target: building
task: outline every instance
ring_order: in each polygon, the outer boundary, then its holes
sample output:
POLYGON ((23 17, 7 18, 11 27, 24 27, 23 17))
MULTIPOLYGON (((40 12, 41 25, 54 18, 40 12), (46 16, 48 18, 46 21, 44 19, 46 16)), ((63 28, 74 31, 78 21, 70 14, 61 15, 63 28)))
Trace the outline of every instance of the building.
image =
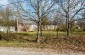
POLYGON ((6 27, 8 26, 0 26, 0 31, 3 32, 7 32, 8 28, 10 31, 11 32, 16 32, 15 29, 16 28, 12 26, 6 27))
POLYGON ((22 24, 19 24, 18 27, 18 32, 27 32, 32 31, 36 31, 37 27, 37 25, 26 23, 22 24))

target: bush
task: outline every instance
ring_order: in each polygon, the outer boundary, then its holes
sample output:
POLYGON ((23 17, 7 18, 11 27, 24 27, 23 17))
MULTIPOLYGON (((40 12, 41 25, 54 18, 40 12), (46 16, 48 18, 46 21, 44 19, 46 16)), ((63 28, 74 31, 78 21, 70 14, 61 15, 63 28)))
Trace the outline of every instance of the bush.
POLYGON ((58 29, 61 31, 66 31, 66 27, 67 26, 63 25, 58 29))
POLYGON ((14 40, 18 41, 22 40, 22 36, 17 34, 18 33, 0 33, 1 37, 1 40, 12 41, 16 41, 14 40))
POLYGON ((0 35, 1 39, 1 40, 12 41, 17 41, 22 42, 35 41, 36 40, 36 36, 32 36, 28 34, 24 33, 23 34, 21 33, 0 33, 1 37, 0 35))
POLYGON ((83 29, 77 29, 74 31, 79 32, 83 32, 83 29))
POLYGON ((85 31, 85 28, 82 30, 85 31))
POLYGON ((56 38, 51 37, 47 38, 45 42, 46 43, 53 45, 59 44, 64 45, 62 44, 66 45, 64 44, 69 45, 73 45, 78 46, 82 45, 82 47, 85 43, 85 37, 84 36, 80 36, 74 35, 73 36, 65 37, 66 36, 54 37, 56 38))

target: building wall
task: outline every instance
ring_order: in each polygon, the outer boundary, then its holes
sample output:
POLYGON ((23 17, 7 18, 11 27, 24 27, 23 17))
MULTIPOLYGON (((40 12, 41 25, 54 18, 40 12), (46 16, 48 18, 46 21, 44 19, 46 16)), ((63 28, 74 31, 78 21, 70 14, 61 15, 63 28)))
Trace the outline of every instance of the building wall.
MULTIPOLYGON (((6 26, 0 26, 0 31, 3 32, 7 32, 8 27, 6 26)), ((15 29, 15 27, 10 26, 9 28, 11 32, 16 32, 15 29)))
POLYGON ((24 25, 20 24, 18 27, 18 32, 24 32, 35 31, 37 29, 37 25, 33 25, 27 24, 29 25, 23 24, 24 25))
MULTIPOLYGON (((23 32, 36 31, 37 29, 37 25, 23 25, 19 24, 18 28, 18 32, 23 32)), ((44 30, 53 30, 57 28, 57 26, 53 25, 45 25, 43 29, 44 30)), ((5 32, 7 32, 7 27, 5 26, 0 26, 0 31, 5 32)), ((11 32, 16 32, 15 27, 10 26, 9 28, 11 32)))
MULTIPOLYGON (((19 25, 18 28, 19 32, 23 32, 36 31, 37 29, 37 25, 32 25, 34 24, 30 25, 29 24, 27 25, 19 25)), ((53 30, 57 28, 57 26, 55 25, 45 25, 44 27, 43 25, 43 30, 53 30)))
POLYGON ((57 28, 57 26, 55 25, 45 25, 44 29, 47 30, 53 30, 57 28))

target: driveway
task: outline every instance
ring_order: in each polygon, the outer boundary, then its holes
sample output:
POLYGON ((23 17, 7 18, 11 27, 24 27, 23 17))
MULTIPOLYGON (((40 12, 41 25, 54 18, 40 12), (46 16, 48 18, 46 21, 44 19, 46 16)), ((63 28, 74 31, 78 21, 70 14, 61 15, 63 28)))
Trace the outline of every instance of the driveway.
POLYGON ((43 49, 31 48, 20 48, 8 47, 0 47, 0 55, 85 55, 85 54, 80 52, 76 53, 78 52, 74 53, 73 52, 63 53, 58 53, 58 52, 54 50, 49 50, 51 49, 47 50, 49 49, 43 49))

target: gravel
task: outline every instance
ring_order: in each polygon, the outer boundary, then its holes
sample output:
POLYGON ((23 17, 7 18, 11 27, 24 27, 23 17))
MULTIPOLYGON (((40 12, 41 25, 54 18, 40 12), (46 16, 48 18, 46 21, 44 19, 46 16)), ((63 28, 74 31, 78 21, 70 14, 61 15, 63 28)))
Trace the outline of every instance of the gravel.
POLYGON ((73 53, 75 52, 62 53, 60 53, 54 50, 48 49, 43 49, 31 48, 20 48, 8 47, 0 47, 0 55, 85 55, 84 53, 79 52, 73 53))

